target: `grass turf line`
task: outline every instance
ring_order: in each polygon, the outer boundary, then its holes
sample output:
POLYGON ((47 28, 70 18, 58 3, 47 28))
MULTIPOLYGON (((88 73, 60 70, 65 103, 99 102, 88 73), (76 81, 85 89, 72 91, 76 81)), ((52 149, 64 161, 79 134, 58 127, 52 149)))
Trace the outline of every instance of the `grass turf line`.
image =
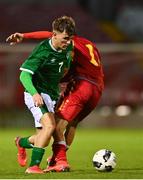
MULTIPOLYGON (((74 142, 68 152, 68 156, 69 162, 71 166, 71 172, 61 173, 50 173, 39 175, 31 175, 25 174, 25 168, 20 167, 17 162, 16 159, 17 150, 14 144, 14 139, 16 135, 26 136, 31 135, 35 131, 28 129, 0 129, 0 162, 1 160, 0 167, 0 178, 3 179, 64 179, 123 179, 136 179, 143 178, 143 155, 142 157, 143 148, 142 141, 143 137, 143 133, 142 129, 137 130, 119 129, 78 129, 74 142), (96 151, 104 148, 109 149, 116 153, 117 159, 117 165, 114 171, 108 173, 102 172, 98 172, 93 168, 92 163, 92 157, 96 151)), ((46 151, 46 153, 41 164, 41 167, 44 168, 46 167, 46 159, 51 153, 51 149, 50 144, 46 151)), ((28 150, 28 156, 30 161, 31 150, 28 150)))

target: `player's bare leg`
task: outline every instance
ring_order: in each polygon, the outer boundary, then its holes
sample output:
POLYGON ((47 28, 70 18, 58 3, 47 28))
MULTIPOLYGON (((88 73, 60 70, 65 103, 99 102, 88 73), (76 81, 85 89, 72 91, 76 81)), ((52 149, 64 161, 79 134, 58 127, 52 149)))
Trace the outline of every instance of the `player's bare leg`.
POLYGON ((31 162, 29 168, 27 168, 26 173, 34 173, 32 174, 39 173, 39 174, 43 173, 43 171, 39 166, 45 151, 44 147, 46 147, 49 143, 50 139, 55 128, 55 121, 53 113, 45 113, 42 117, 41 121, 39 122, 42 124, 42 128, 39 133, 35 136, 34 143, 34 145, 32 153, 31 162))
MULTIPOLYGON (((66 143, 66 151, 68 150, 72 143, 74 139, 76 131, 77 126, 79 122, 78 118, 77 120, 76 118, 75 120, 69 123, 68 124, 66 128, 66 130, 64 134, 64 136, 66 143)), ((48 164, 47 168, 50 166, 54 166, 58 160, 53 153, 53 156, 47 158, 47 166, 48 164)))
POLYGON ((64 135, 64 133, 63 133, 68 123, 67 121, 60 119, 57 123, 55 132, 54 133, 54 144, 52 145, 53 151, 53 157, 55 158, 56 162, 56 164, 52 166, 48 166, 44 171, 45 172, 53 171, 60 172, 69 171, 70 167, 67 161, 66 152, 66 145, 64 135))
POLYGON ((48 146, 50 140, 53 132, 55 129, 55 121, 53 113, 45 113, 42 117, 41 121, 39 122, 42 124, 42 128, 37 135, 35 139, 34 146, 40 147, 44 147, 48 146))
POLYGON ((70 144, 71 145, 73 141, 75 136, 76 130, 78 123, 78 121, 74 121, 76 120, 72 121, 73 122, 69 123, 64 134, 67 147, 67 150, 69 146, 70 148, 70 144))

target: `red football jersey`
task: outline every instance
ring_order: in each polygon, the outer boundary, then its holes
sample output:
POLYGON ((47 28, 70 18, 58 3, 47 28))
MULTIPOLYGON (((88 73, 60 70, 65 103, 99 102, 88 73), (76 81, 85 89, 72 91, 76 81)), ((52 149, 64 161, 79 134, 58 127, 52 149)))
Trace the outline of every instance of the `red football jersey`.
MULTIPOLYGON (((94 43, 86 39, 75 35, 73 39, 74 48, 73 55, 72 72, 73 75, 77 77, 85 79, 91 82, 91 83, 95 83, 101 91, 103 89, 104 85, 103 76, 104 78, 103 72, 100 55, 94 43)), ((36 38, 34 39, 48 38, 52 36, 52 32, 44 31, 37 31, 39 32, 25 33, 24 34, 24 38, 36 38)))
POLYGON ((74 36, 73 41, 74 39, 74 52, 73 61, 74 69, 76 76, 84 77, 86 79, 90 80, 91 82, 95 82, 95 84, 97 84, 100 89, 103 89, 104 85, 103 78, 104 77, 103 72, 100 55, 95 45, 90 41, 84 38, 78 36, 74 36))

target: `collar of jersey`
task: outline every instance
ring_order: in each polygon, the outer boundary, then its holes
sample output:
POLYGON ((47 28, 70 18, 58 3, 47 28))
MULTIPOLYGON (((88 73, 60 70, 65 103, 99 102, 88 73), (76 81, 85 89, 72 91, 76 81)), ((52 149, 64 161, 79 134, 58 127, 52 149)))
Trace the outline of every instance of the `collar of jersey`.
POLYGON ((53 45, 52 46, 52 42, 50 38, 49 43, 50 45, 53 50, 57 52, 62 52, 62 50, 59 50, 55 49, 53 45))

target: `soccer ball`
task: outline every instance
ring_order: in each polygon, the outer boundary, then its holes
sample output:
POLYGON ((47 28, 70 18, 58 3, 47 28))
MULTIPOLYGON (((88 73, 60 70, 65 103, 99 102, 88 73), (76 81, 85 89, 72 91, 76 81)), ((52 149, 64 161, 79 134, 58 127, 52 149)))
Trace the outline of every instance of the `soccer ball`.
POLYGON ((116 165, 116 157, 115 153, 112 152, 112 151, 105 149, 103 149, 98 151, 94 154, 93 159, 93 166, 94 166, 96 170, 101 171, 111 172, 115 167, 116 165))

